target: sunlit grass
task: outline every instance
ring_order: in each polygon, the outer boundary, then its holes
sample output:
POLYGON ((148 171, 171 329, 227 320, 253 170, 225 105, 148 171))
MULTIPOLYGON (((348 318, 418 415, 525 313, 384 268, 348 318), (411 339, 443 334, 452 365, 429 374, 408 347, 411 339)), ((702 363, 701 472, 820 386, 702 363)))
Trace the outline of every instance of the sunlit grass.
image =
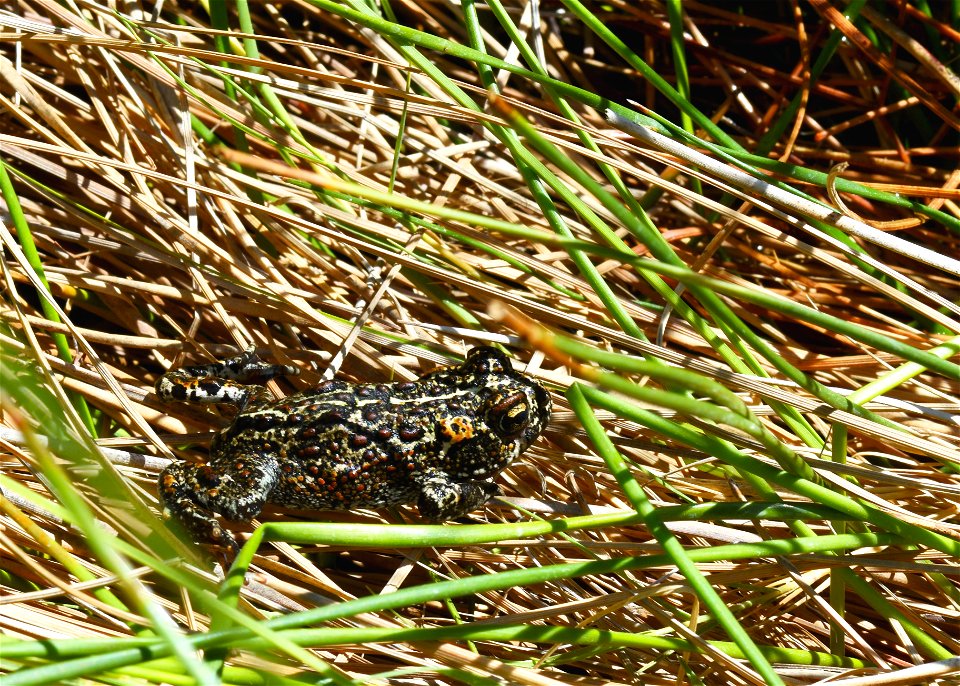
POLYGON ((388 683, 404 677, 444 683, 782 684, 887 672, 904 684, 957 672, 960 465, 960 226, 954 171, 958 128, 942 66, 957 62, 948 8, 928 17, 922 4, 869 6, 855 23, 842 22, 824 2, 801 18, 784 3, 702 6, 686 3, 541 6, 539 16, 502 2, 392 6, 315 0, 303 4, 163 5, 159 17, 119 13, 113 5, 21 4, 19 15, 1 14, 0 191, 3 195, 2 430, 0 605, 3 683, 388 683), (219 358, 248 345, 304 373, 271 386, 281 396, 326 379, 407 381, 484 343, 501 345, 552 391, 556 414, 544 437, 497 480, 505 494, 464 522, 426 526, 411 507, 379 512, 317 513, 268 508, 255 525, 230 525, 247 544, 227 571, 201 545, 177 539, 157 517, 155 477, 169 459, 202 459, 212 432, 229 424, 231 412, 158 403, 152 384, 170 366, 219 358))

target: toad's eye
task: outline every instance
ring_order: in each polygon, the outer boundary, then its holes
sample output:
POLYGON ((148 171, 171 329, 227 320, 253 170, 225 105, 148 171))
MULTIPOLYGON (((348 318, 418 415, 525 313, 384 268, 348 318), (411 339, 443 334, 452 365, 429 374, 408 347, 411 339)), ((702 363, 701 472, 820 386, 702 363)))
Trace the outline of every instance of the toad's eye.
POLYGON ((486 418, 488 425, 500 436, 507 439, 518 437, 529 425, 531 416, 531 406, 525 393, 520 390, 511 394, 497 398, 488 408, 486 418))

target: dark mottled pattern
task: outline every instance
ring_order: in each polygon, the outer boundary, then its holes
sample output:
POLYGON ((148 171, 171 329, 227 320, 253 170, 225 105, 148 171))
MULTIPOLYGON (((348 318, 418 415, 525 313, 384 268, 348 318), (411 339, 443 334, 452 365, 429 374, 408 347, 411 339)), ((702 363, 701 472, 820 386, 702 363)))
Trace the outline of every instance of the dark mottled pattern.
POLYGON ((254 518, 266 503, 313 509, 353 509, 417 503, 423 516, 435 520, 454 519, 478 507, 499 491, 489 480, 505 468, 537 438, 550 419, 550 397, 538 381, 513 370, 510 360, 497 349, 482 347, 471 350, 463 364, 441 368, 413 382, 389 384, 351 384, 341 381, 327 381, 312 390, 273 402, 262 386, 246 384, 297 371, 290 367, 260 363, 252 350, 213 365, 181 368, 164 375, 156 384, 161 399, 235 404, 241 409, 232 425, 215 436, 206 464, 174 463, 160 475, 159 490, 164 510, 198 539, 233 548, 236 544, 231 534, 222 528, 212 513, 243 521, 254 518))

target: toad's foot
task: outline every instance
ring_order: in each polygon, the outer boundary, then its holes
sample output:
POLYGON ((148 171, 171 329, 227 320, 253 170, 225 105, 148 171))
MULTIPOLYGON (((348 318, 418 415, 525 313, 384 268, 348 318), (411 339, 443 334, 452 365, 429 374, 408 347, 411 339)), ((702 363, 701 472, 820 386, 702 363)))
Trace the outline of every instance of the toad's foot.
POLYGON ((488 500, 500 492, 497 485, 489 481, 454 481, 448 475, 437 470, 431 470, 431 474, 427 475, 421 482, 421 491, 418 501, 418 507, 422 516, 433 521, 444 521, 458 518, 480 507, 488 500))

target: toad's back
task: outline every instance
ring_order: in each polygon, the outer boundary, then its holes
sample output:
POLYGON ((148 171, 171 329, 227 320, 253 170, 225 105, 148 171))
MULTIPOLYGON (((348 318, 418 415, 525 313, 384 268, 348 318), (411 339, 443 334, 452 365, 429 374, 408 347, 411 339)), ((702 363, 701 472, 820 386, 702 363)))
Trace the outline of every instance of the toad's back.
POLYGON ((323 509, 373 508, 415 501, 419 491, 418 479, 426 470, 439 469, 453 478, 481 479, 500 472, 522 449, 507 442, 486 440, 482 451, 476 448, 479 437, 491 432, 480 412, 485 394, 478 386, 455 387, 431 380, 399 384, 349 384, 332 380, 312 391, 291 396, 278 403, 249 408, 237 417, 234 424, 220 433, 211 449, 212 460, 256 453, 275 456, 281 475, 268 501, 275 504, 323 509))

